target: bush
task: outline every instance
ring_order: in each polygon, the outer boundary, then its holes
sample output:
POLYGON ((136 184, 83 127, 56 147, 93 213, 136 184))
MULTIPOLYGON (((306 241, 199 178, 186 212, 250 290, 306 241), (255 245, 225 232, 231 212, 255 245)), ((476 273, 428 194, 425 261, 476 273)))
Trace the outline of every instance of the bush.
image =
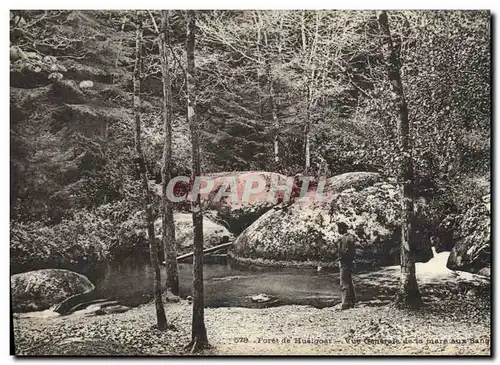
POLYGON ((147 252, 147 245, 144 216, 141 212, 130 214, 130 211, 135 212, 129 202, 119 201, 112 204, 105 204, 93 211, 83 210, 76 212, 73 219, 64 219, 58 224, 51 226, 47 226, 38 221, 26 223, 11 221, 11 255, 12 271, 16 272, 44 268, 66 268, 81 272, 85 272, 98 263, 141 252, 147 252))

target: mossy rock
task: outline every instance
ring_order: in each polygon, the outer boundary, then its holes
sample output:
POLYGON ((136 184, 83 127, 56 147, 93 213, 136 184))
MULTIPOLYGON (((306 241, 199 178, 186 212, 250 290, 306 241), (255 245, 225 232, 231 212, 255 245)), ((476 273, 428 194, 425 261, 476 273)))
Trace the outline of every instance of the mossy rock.
POLYGON ((206 177, 212 178, 214 182, 214 186, 211 194, 202 197, 203 205, 208 209, 215 210, 217 213, 215 218, 225 224, 231 232, 237 235, 247 228, 261 216, 279 203, 280 193, 274 194, 273 189, 275 190, 278 185, 286 183, 287 177, 283 175, 276 173, 261 171, 249 172, 234 172, 211 174, 206 177), (265 181, 266 185, 262 192, 255 194, 249 194, 248 199, 242 199, 244 195, 246 184, 254 178, 261 178, 265 181), (230 196, 225 196, 220 199, 216 199, 217 192, 226 184, 229 190, 229 185, 234 183, 233 188, 236 187, 235 200, 230 196), (274 199, 268 199, 270 193, 273 194, 274 199))
POLYGON ((447 265, 448 269, 465 271, 473 273, 477 273, 486 268, 489 268, 491 264, 491 232, 490 195, 483 197, 483 201, 470 208, 459 220, 453 233, 454 246, 448 259, 447 265))
POLYGON ((11 275, 11 290, 13 311, 18 312, 39 311, 47 309, 74 295, 81 294, 92 291, 95 287, 85 276, 68 270, 58 269, 44 269, 11 275))
MULTIPOLYGON (((399 261, 401 210, 398 188, 388 181, 384 181, 377 174, 367 173, 348 173, 332 178, 330 188, 320 202, 312 196, 307 196, 289 206, 276 207, 262 216, 241 234, 236 240, 230 254, 234 260, 247 264, 252 263, 277 266, 313 266, 335 267, 339 258, 337 244, 341 236, 338 232, 338 223, 345 223, 350 231, 357 237, 356 250, 356 264, 374 266, 395 264, 399 261)), ((427 261, 432 257, 432 252, 427 241, 419 241, 415 248, 418 260, 427 261)))

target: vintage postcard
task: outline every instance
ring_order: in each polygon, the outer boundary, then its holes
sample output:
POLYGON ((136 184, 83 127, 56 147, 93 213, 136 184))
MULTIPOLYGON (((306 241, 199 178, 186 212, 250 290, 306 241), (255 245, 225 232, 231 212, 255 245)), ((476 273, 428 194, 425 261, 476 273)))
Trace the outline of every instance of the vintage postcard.
POLYGON ((357 10, 10 10, 10 271, 13 356, 69 356, 382 355, 491 356, 491 15, 489 11, 357 10))

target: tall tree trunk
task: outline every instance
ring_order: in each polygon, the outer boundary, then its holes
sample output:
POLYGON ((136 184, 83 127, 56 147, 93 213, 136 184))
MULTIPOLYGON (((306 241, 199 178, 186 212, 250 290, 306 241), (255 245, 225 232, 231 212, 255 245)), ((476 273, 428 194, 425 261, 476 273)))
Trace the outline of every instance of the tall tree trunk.
MULTIPOLYGON (((311 95, 310 86, 310 80, 306 77, 306 88, 307 86, 306 95, 306 119, 304 129, 304 148, 303 150, 305 159, 304 174, 307 176, 310 165, 310 139, 309 135, 310 129, 310 93, 311 95)), ((305 16, 305 12, 306 11, 302 10, 301 15, 301 27, 302 49, 304 57, 306 57, 307 44, 305 30, 306 32, 305 16)), ((311 55, 309 55, 306 69, 310 66, 311 55)))
MULTIPOLYGON (((255 10, 253 13, 256 30, 256 34, 257 38, 256 43, 256 50, 257 60, 258 66, 261 62, 262 55, 261 52, 262 35, 261 28, 261 24, 262 24, 260 12, 259 10, 255 10)), ((259 115, 262 117, 264 113, 265 99, 259 94, 259 115)), ((261 74, 257 71, 257 77, 259 86, 261 86, 261 74)))
POLYGON ((307 82, 307 99, 306 121, 304 129, 304 147, 305 165, 304 174, 310 174, 310 135, 311 115, 311 111, 313 107, 313 93, 315 73, 315 69, 312 67, 311 75, 307 82))
MULTIPOLYGON (((204 318, 204 298, 203 275, 203 218, 199 193, 197 196, 191 201, 194 235, 193 285, 193 306, 192 329, 192 338, 189 346, 191 346, 191 352, 195 352, 208 346, 208 343, 204 318)), ((195 45, 195 12, 192 10, 187 10, 187 38, 186 42, 187 64, 187 118, 190 129, 192 146, 192 169, 191 178, 193 182, 196 177, 200 176, 200 157, 198 116, 196 112, 195 61, 194 55, 195 45)))
POLYGON ((179 281, 177 259, 177 255, 175 247, 175 228, 173 214, 173 203, 167 196, 167 186, 172 176, 171 172, 172 168, 172 110, 171 81, 168 58, 168 50, 170 43, 169 14, 169 10, 163 10, 160 37, 161 66, 163 82, 163 116, 165 136, 163 155, 162 178, 162 237, 166 266, 166 288, 171 290, 172 294, 179 295, 179 281))
POLYGON ((279 161, 279 119, 278 121, 276 106, 274 100, 273 93, 273 89, 272 80, 270 85, 271 91, 270 95, 272 108, 272 112, 274 131, 274 161, 276 165, 276 171, 280 170, 279 161))
POLYGON ((311 92, 312 94, 310 82, 308 82, 307 90, 307 94, 306 119, 304 129, 304 154, 305 158, 304 175, 308 175, 310 168, 310 125, 311 103, 311 92))
POLYGON ((378 15, 378 21, 383 37, 383 45, 382 50, 387 66, 389 79, 394 100, 399 109, 397 124, 398 135, 401 158, 398 174, 398 181, 400 190, 402 211, 401 242, 401 277, 399 290, 397 294, 396 301, 399 306, 409 308, 419 308, 422 302, 416 279, 415 267, 414 248, 414 236, 412 227, 414 204, 412 151, 410 145, 410 136, 408 112, 407 104, 404 95, 400 71, 400 67, 398 57, 394 49, 390 31, 388 16, 387 11, 381 11, 378 15))
POLYGON ((304 175, 308 175, 310 171, 310 124, 309 117, 307 117, 306 126, 305 124, 304 131, 304 145, 305 143, 304 152, 305 158, 304 175))
POLYGON ((280 169, 279 162, 279 122, 277 114, 277 110, 275 101, 274 96, 274 84, 273 80, 271 67, 271 63, 266 56, 266 65, 268 78, 269 94, 269 102, 272 113, 273 127, 274 155, 275 171, 279 172, 279 167, 280 169))
POLYGON ((163 305, 162 296, 161 280, 160 269, 158 259, 158 252, 155 238, 153 213, 152 208, 152 204, 147 173, 147 169, 141 143, 141 125, 140 106, 141 102, 140 95, 141 64, 142 44, 142 22, 138 13, 137 16, 136 49, 136 55, 134 71, 134 103, 135 125, 135 139, 136 159, 138 163, 140 175, 142 182, 147 225, 147 231, 151 263, 154 270, 154 279, 153 286, 155 303, 157 318, 157 325, 160 330, 164 330, 167 326, 167 322, 163 305))
MULTIPOLYGON (((316 54, 316 50, 319 34, 319 26, 320 20, 319 11, 316 11, 315 16, 315 32, 314 37, 310 46, 310 50, 307 63, 307 67, 311 69, 311 74, 307 81, 307 102, 306 121, 304 129, 304 145, 305 165, 304 174, 310 174, 310 137, 311 111, 314 105, 314 94, 316 71, 315 58, 316 54)), ((304 24, 302 31, 304 35, 304 24)), ((301 18, 304 19, 304 14, 301 18)), ((302 44, 305 48, 305 43, 302 44)))
POLYGON ((257 59, 260 63, 261 59, 261 54, 260 50, 261 42, 261 19, 259 10, 255 10, 253 13, 255 23, 257 39, 257 44, 256 42, 257 49, 256 51, 257 55, 257 59))
MULTIPOLYGON (((261 49, 264 48, 264 51, 268 54, 264 54, 264 62, 266 70, 265 71, 267 75, 267 81, 269 101, 269 106, 272 112, 273 128, 273 157, 275 165, 275 171, 279 170, 279 143, 278 137, 279 129, 277 113, 274 97, 274 84, 272 76, 271 63, 269 56, 269 49, 267 39, 267 34, 266 30, 262 31, 263 23, 260 11, 256 10, 254 13, 255 21, 257 29, 257 58, 260 64, 262 58, 261 49), (261 47, 262 39, 262 32, 264 35, 264 47, 261 47)), ((260 113, 261 117, 263 113, 262 102, 259 102, 260 113)))
POLYGON ((306 36, 305 32, 306 28, 305 17, 305 10, 302 10, 301 15, 301 31, 302 49, 304 53, 305 53, 307 46, 306 36))

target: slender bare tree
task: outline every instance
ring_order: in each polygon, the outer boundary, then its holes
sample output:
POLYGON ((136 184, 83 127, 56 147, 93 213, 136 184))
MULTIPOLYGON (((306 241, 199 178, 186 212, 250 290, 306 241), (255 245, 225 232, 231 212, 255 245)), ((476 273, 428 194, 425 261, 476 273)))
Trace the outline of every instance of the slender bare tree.
POLYGON ((143 188, 144 204, 146 214, 147 230, 151 263, 154 270, 154 279, 153 286, 158 328, 161 330, 167 329, 167 322, 162 299, 162 293, 160 269, 158 259, 158 252, 155 237, 153 211, 148 179, 147 172, 147 168, 141 142, 141 100, 140 96, 141 76, 142 35, 142 21, 141 16, 138 11, 136 14, 136 23, 137 27, 136 36, 136 45, 133 88, 134 86, 134 103, 135 125, 135 140, 136 160, 138 165, 143 188))
MULTIPOLYGON (((275 97, 275 93, 273 71, 273 63, 270 58, 271 58, 269 50, 270 49, 267 34, 267 30, 263 25, 264 23, 262 19, 261 11, 257 10, 255 12, 257 20, 256 22, 257 28, 257 54, 259 62, 261 62, 261 49, 264 48, 264 62, 266 70, 267 78, 269 101, 269 106, 272 112, 273 130, 273 154, 275 166, 274 168, 278 173, 280 170, 279 147, 279 127, 280 125, 278 117, 277 108, 275 97), (264 34, 264 39, 265 43, 262 45, 262 34, 264 34)), ((281 44, 278 44, 278 49, 280 49, 281 44)))
MULTIPOLYGON (((204 348, 208 347, 208 342, 204 318, 204 298, 203 275, 203 218, 200 195, 196 194, 191 201, 194 235, 193 285, 193 306, 192 329, 192 337, 191 341, 187 346, 192 352, 196 352, 204 348)), ((199 122, 196 107, 196 92, 195 75, 196 71, 195 64, 195 43, 196 15, 194 10, 187 10, 187 36, 186 43, 187 65, 187 78, 186 82, 187 88, 187 119, 190 129, 192 148, 192 166, 191 179, 195 182, 195 178, 200 176, 199 122)))
POLYGON ((275 171, 279 171, 280 167, 279 162, 280 162, 279 157, 279 123, 276 104, 275 99, 274 84, 271 67, 271 63, 266 57, 266 69, 268 76, 269 98, 269 102, 272 113, 273 125, 273 150, 275 167, 275 171))
POLYGON ((179 281, 177 259, 177 255, 175 247, 175 229, 173 213, 173 203, 167 196, 167 186, 169 181, 172 177, 172 104, 171 79, 168 54, 170 43, 170 17, 169 10, 163 10, 160 35, 160 52, 163 86, 163 113, 165 140, 163 154, 162 179, 162 212, 163 216, 162 223, 162 238, 165 256, 166 268, 166 287, 175 295, 179 295, 179 281))
MULTIPOLYGON (((315 93, 317 73, 316 66, 316 59, 317 45, 319 36, 320 12, 316 10, 315 15, 315 29, 314 36, 311 43, 307 62, 307 68, 310 73, 307 77, 306 84, 307 97, 306 108, 306 120, 304 128, 304 144, 305 166, 304 173, 307 174, 310 172, 311 164, 310 139, 311 125, 311 112, 317 101, 315 98, 315 93)), ((302 28, 303 46, 304 52, 307 48, 304 31, 304 11, 302 14, 302 28)))
POLYGON ((392 41, 387 11, 380 11, 378 14, 378 21, 383 37, 383 44, 382 51, 387 66, 388 74, 394 101, 398 108, 397 128, 401 160, 398 170, 398 181, 400 189, 402 210, 401 237, 401 278, 399 290, 396 299, 398 305, 402 307, 411 308, 419 308, 422 302, 416 279, 414 251, 414 237, 412 224, 414 212, 413 166, 410 142, 410 124, 408 114, 408 109, 404 94, 403 86, 401 78, 399 61, 392 41))
POLYGON ((167 195, 167 189, 168 183, 172 177, 171 169, 173 164, 172 157, 172 104, 170 67, 168 55, 170 47, 170 15, 169 10, 162 10, 161 29, 159 28, 152 12, 148 11, 156 33, 158 34, 158 42, 163 89, 163 115, 165 139, 163 152, 162 175, 162 238, 166 267, 166 290, 170 290, 175 295, 179 295, 179 280, 177 258, 177 254, 175 246, 175 227, 173 215, 173 206, 172 202, 167 195))

